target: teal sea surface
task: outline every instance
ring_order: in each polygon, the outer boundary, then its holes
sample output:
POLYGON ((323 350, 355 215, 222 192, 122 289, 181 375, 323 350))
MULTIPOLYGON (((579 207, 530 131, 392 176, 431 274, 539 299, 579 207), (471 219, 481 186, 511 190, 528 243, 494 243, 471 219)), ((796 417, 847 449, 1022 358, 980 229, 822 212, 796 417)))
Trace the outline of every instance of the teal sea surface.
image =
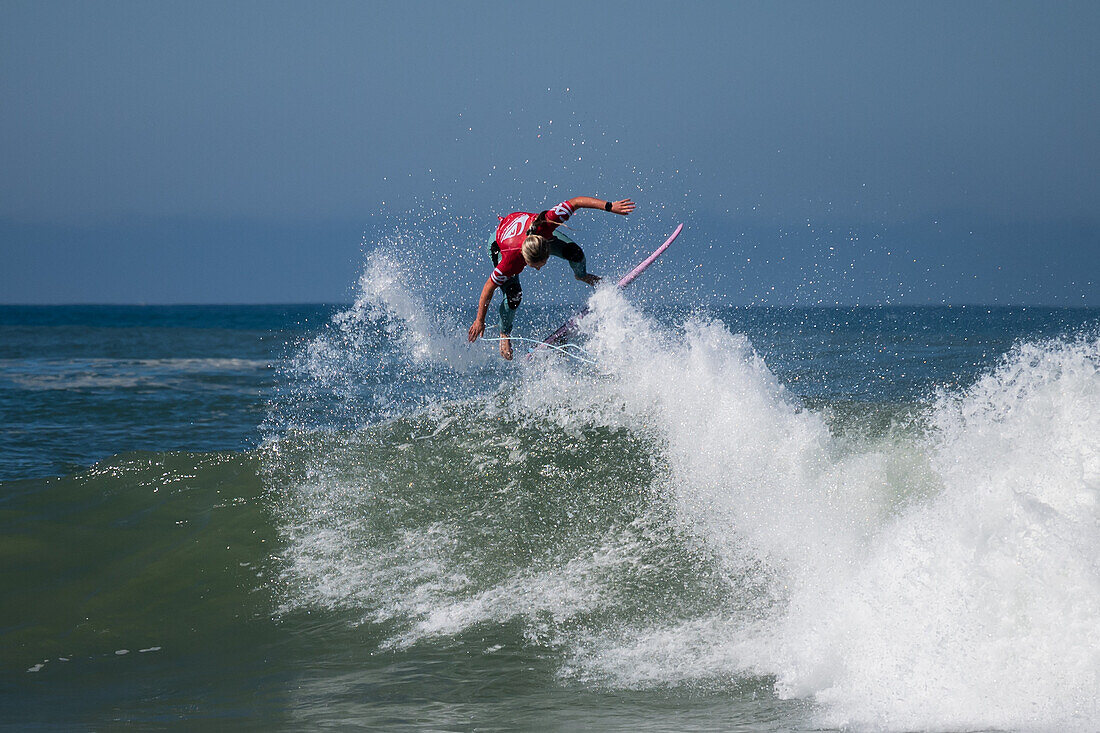
MULTIPOLYGON (((120 726, 256 730, 867 730, 1098 730, 1100 711, 1100 309, 929 307, 649 309, 611 288, 597 290, 577 342, 587 363, 552 351, 505 363, 492 343, 466 344, 469 309, 431 305, 368 271, 351 306, 0 306, 0 728, 95 731, 120 726)), ((536 338, 568 317, 569 308, 523 307, 517 331, 536 338)))

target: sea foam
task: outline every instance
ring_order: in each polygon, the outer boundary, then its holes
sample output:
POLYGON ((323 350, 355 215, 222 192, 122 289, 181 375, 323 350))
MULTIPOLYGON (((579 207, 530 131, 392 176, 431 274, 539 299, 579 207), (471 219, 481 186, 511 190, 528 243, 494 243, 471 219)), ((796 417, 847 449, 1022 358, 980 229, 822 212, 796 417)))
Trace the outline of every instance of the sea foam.
MULTIPOLYGON (((915 404, 909 423, 872 439, 850 440, 781 384, 747 338, 708 316, 689 317, 674 328, 661 327, 609 286, 596 291, 581 334, 598 365, 582 365, 551 355, 514 368, 492 398, 430 407, 426 426, 386 427, 404 443, 376 447, 378 436, 348 436, 337 450, 314 450, 300 483, 284 496, 289 608, 314 605, 359 611, 364 621, 398 624, 386 645, 397 649, 486 624, 521 621, 529 641, 565 650, 559 674, 587 683, 635 688, 763 678, 782 697, 812 700, 821 724, 883 730, 1004 728, 1089 730, 1100 717, 1100 447, 1100 341, 1085 339, 1020 345, 974 384, 915 404), (528 523, 546 486, 615 498, 622 485, 569 485, 570 464, 534 465, 539 442, 520 444, 516 426, 542 431, 563 447, 625 431, 650 445, 649 502, 663 510, 534 549, 511 540, 540 541, 528 523), (722 588, 693 604, 664 606, 629 596, 647 573, 696 570, 665 557, 674 542, 715 566, 705 580, 722 588), (519 481, 527 474, 545 477, 544 486, 519 481)), ((305 377, 323 382, 371 355, 367 331, 385 329, 408 370, 483 364, 484 354, 466 353, 458 325, 434 322, 424 302, 406 290, 387 259, 370 259, 359 301, 303 352, 305 377)))
POLYGON ((847 453, 818 415, 798 407, 743 338, 710 320, 688 320, 680 337, 661 336, 616 294, 606 290, 595 297, 589 348, 597 355, 627 413, 660 434, 671 468, 670 496, 686 528, 718 550, 734 566, 744 566, 748 557, 763 562, 778 600, 764 617, 741 621, 717 608, 710 618, 674 622, 579 656, 628 684, 667 684, 737 671, 775 676, 779 695, 814 698, 828 724, 894 729, 969 729, 980 727, 1088 730, 1100 717, 1100 405, 1100 340, 1019 345, 997 368, 966 390, 942 394, 932 402, 928 430, 903 440, 847 453), (647 648, 661 664, 645 664, 647 648))
POLYGON ((1100 341, 1019 345, 999 367, 962 392, 941 395, 934 405, 932 428, 924 447, 943 490, 882 526, 862 557, 855 558, 846 571, 800 587, 778 634, 778 687, 788 695, 810 695, 829 704, 829 719, 836 723, 872 724, 892 728, 978 728, 1090 729, 1100 716, 1100 513, 1100 341))

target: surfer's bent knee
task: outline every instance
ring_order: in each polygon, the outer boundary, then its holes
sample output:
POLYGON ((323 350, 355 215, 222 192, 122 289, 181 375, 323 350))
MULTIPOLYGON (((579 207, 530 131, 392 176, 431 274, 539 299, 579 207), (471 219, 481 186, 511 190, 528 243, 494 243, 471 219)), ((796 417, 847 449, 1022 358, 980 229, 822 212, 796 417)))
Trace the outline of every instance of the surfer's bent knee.
POLYGON ((571 263, 582 262, 585 258, 583 250, 573 242, 563 242, 560 247, 561 257, 571 263))
POLYGON ((587 275, 586 260, 583 250, 573 241, 559 232, 555 232, 551 239, 551 254, 566 260, 569 264, 577 279, 582 279, 587 275))

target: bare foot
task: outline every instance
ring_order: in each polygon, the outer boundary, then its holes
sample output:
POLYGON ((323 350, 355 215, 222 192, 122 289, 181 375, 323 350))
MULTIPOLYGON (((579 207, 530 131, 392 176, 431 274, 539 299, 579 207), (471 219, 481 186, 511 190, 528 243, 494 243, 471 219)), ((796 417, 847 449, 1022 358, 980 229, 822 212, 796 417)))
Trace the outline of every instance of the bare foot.
POLYGON ((503 358, 507 360, 512 360, 513 356, 513 351, 510 342, 510 337, 506 334, 501 334, 501 340, 499 341, 500 347, 500 353, 503 358))

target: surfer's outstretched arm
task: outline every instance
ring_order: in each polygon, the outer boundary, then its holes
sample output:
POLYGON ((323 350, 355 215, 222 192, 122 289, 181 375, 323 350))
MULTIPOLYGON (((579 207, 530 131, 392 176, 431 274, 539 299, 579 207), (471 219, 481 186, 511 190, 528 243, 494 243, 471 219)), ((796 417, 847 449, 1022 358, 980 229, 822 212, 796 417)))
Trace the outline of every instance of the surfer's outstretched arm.
POLYGON ((486 282, 481 293, 479 301, 477 315, 473 324, 468 331, 468 341, 473 342, 484 333, 485 325, 485 319, 488 307, 492 299, 494 291, 498 286, 491 277, 486 282))
POLYGON ((633 201, 629 199, 625 199, 617 201, 607 201, 592 197, 584 196, 580 196, 569 199, 569 204, 574 208, 587 208, 605 210, 616 214, 627 215, 635 209, 635 205, 633 201))

